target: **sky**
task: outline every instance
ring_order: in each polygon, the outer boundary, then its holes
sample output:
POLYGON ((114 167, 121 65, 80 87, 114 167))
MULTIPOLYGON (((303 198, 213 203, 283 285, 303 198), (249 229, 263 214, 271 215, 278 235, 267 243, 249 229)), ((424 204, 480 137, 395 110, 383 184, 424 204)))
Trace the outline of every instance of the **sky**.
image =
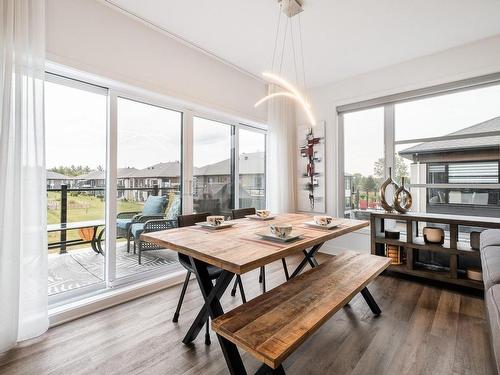
MULTIPOLYGON (((47 169, 58 166, 80 165, 88 166, 92 169, 106 165, 106 112, 107 100, 104 95, 64 86, 46 81, 45 96, 46 152, 47 169)), ((126 99, 118 98, 118 133, 117 137, 118 147, 118 167, 134 167, 140 169, 162 162, 181 160, 181 131, 182 113, 126 99)), ((231 127, 226 124, 195 117, 193 121, 194 145, 193 155, 195 168, 221 161, 229 158, 231 149, 231 127)), ((240 134, 240 154, 265 150, 265 138, 263 134, 241 129, 240 134)))
MULTIPOLYGON (((78 165, 89 166, 93 169, 106 164, 106 96, 46 81, 45 102, 47 167, 78 165)), ((398 104, 395 109, 397 140, 441 136, 500 115, 500 85, 496 85, 457 93, 398 104)), ((163 108, 120 98, 118 102, 118 167, 144 168, 162 162, 179 160, 181 156, 181 113, 163 108)), ((345 172, 352 173, 373 174, 373 164, 383 156, 383 108, 376 108, 347 114, 344 120, 345 146, 345 172)), ((230 125, 194 117, 194 166, 199 167, 227 159, 230 155, 230 125)), ((264 135, 258 133, 240 130, 240 153, 265 151, 264 135)), ((404 149, 412 145, 401 145, 397 149, 404 149)))
MULTIPOLYGON (((406 140, 418 138, 443 136, 464 128, 487 120, 500 115, 500 85, 487 87, 397 104, 395 108, 396 140, 406 140)), ((345 171, 352 174, 359 173, 366 175, 373 175, 374 162, 383 157, 384 152, 383 135, 383 125, 384 115, 382 107, 367 110, 346 114, 344 118, 345 154, 345 171)), ((409 148, 415 144, 398 145, 397 150, 409 148)))

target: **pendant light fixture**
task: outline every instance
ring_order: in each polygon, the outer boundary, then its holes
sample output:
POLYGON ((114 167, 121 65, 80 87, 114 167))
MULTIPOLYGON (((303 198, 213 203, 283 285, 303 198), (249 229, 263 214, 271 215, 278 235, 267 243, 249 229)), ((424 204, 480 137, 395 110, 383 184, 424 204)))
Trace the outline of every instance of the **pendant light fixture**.
POLYGON ((262 73, 264 79, 269 83, 280 87, 282 91, 272 92, 270 87, 268 94, 257 102, 254 107, 256 107, 269 100, 279 97, 287 97, 296 101, 302 108, 311 126, 315 126, 316 122, 310 106, 304 93, 299 90, 298 86, 302 85, 305 92, 306 84, 302 38, 300 15, 303 9, 301 0, 278 0, 279 8, 279 12, 271 67, 271 71, 262 73), (292 51, 292 59, 295 76, 296 85, 282 77, 283 64, 288 34, 290 34, 290 42, 292 51), (280 38, 282 13, 286 16, 284 30, 280 38), (298 33, 298 47, 296 44, 294 33, 294 23, 298 33), (297 61, 296 46, 299 50, 300 66, 297 66, 297 61), (302 82, 299 82, 299 70, 302 69, 302 82))

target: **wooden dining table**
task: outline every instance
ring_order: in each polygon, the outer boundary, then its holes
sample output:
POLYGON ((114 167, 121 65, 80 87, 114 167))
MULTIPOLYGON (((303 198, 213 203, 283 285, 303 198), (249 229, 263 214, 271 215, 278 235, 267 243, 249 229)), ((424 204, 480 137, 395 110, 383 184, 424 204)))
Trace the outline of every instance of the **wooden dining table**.
MULTIPOLYGON (((304 223, 313 221, 313 216, 307 214, 288 213, 276 215, 272 220, 258 220, 247 218, 234 220, 234 226, 222 229, 210 229, 199 226, 184 227, 142 234, 142 240, 156 244, 160 246, 189 256, 201 291, 205 302, 182 341, 187 345, 196 338, 209 317, 213 319, 224 314, 220 300, 235 275, 241 275, 291 255, 302 253, 305 257, 291 274, 290 279, 296 276, 308 265, 313 268, 319 265, 314 256, 325 242, 368 226, 369 222, 350 219, 338 219, 338 226, 331 229, 313 227, 304 223), (286 224, 293 225, 293 232, 302 234, 297 240, 287 242, 263 239, 258 233, 269 232, 269 224, 286 224), (217 266, 223 270, 214 285, 208 275, 207 265, 217 266)), ((245 373, 242 361, 236 346, 218 334, 218 340, 231 374, 245 373)))

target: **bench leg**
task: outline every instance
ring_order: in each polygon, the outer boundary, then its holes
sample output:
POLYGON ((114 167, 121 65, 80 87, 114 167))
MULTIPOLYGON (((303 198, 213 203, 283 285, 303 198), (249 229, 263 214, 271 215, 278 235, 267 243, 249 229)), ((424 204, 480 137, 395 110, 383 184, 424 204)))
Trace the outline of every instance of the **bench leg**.
POLYGON ((287 282, 290 278, 288 270, 287 265, 285 258, 282 258, 282 264, 285 275, 285 276, 287 282))
POLYGON ((367 288, 368 287, 366 287, 361 290, 361 293, 363 297, 367 303, 373 313, 377 316, 381 314, 381 310, 380 308, 371 294, 367 288))
POLYGON ((236 294, 237 289, 238 285, 238 279, 236 279, 234 283, 234 285, 232 289, 230 294, 232 295, 230 296, 235 296, 236 294))
POLYGON ((272 374, 285 375, 285 373, 284 369, 282 365, 278 366, 276 369, 272 369, 272 368, 265 364, 263 364, 258 370, 255 374, 256 375, 268 375, 272 374))

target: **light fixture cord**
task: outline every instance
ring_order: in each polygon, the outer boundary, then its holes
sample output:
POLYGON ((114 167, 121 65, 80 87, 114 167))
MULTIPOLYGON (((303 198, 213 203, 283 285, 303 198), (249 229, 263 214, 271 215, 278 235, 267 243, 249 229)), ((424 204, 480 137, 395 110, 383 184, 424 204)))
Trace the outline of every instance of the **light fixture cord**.
POLYGON ((291 41, 292 45, 293 60, 294 66, 295 78, 295 82, 297 86, 300 86, 300 83, 298 78, 298 74, 296 56, 295 45, 293 29, 293 21, 291 21, 290 24, 291 41))
POLYGON ((283 42, 281 57, 279 72, 280 75, 282 71, 284 57, 284 53, 286 42, 287 35, 288 31, 289 18, 288 17, 285 24, 285 28, 283 42))
POLYGON ((308 98, 307 86, 306 81, 306 77, 304 59, 303 45, 302 38, 301 16, 299 12, 298 16, 299 32, 300 49, 301 55, 301 60, 303 76, 303 82, 306 99, 308 98))
POLYGON ((282 5, 280 2, 280 5, 278 9, 278 19, 276 31, 274 46, 272 60, 271 68, 271 72, 274 72, 274 68, 277 50, 278 44, 278 39, 280 27, 281 18, 282 10, 282 5))

